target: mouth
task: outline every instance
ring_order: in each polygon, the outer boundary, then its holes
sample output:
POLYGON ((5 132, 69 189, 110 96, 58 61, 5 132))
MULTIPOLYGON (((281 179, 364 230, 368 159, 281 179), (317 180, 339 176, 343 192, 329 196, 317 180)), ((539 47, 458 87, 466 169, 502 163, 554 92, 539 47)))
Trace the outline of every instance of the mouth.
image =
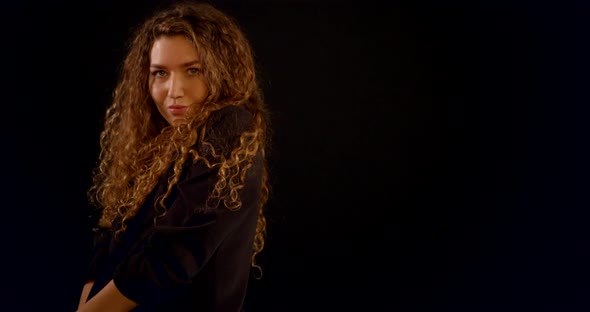
POLYGON ((182 115, 186 113, 188 109, 188 107, 187 106, 177 105, 171 105, 167 107, 169 111, 172 115, 182 115))

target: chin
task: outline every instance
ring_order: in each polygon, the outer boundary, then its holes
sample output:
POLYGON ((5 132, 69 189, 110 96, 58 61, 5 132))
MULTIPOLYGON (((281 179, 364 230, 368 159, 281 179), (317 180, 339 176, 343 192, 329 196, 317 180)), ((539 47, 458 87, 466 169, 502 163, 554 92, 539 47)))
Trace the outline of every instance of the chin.
POLYGON ((172 119, 170 123, 171 125, 178 126, 184 124, 186 124, 186 119, 182 118, 174 118, 176 119, 172 119))

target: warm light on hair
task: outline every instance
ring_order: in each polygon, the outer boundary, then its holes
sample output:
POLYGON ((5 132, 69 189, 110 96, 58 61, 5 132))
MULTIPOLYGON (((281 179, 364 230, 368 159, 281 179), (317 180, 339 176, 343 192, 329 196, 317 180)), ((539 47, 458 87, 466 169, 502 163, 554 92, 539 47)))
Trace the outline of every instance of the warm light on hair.
POLYGON ((267 115, 261 90, 258 85, 252 49, 247 39, 234 20, 208 4, 202 3, 187 3, 172 10, 162 12, 147 20, 136 31, 123 64, 122 74, 113 94, 113 100, 106 112, 104 127, 100 137, 101 150, 98 165, 93 174, 93 184, 88 193, 91 202, 103 212, 98 226, 113 228, 118 234, 125 229, 127 220, 134 216, 162 176, 172 170, 164 197, 158 199, 158 217, 166 213, 165 200, 179 180, 181 172, 187 163, 200 161, 219 168, 218 180, 208 202, 212 207, 221 203, 229 209, 239 209, 241 204, 238 192, 243 186, 245 175, 257 153, 262 155, 263 168, 261 200, 252 257, 252 266, 259 269, 254 257, 265 247, 266 221, 263 209, 268 199, 270 191, 265 151, 268 142, 267 115), (204 104, 187 116, 188 123, 180 126, 169 126, 156 109, 148 89, 149 65, 150 50, 155 40, 162 36, 183 35, 193 43, 199 54, 209 92, 204 104), (239 145, 228 153, 215 153, 214 145, 204 141, 210 114, 214 111, 230 105, 242 106, 253 115, 253 123, 250 129, 241 135, 239 145), (192 148, 196 143, 209 145, 216 157, 211 158, 192 148))

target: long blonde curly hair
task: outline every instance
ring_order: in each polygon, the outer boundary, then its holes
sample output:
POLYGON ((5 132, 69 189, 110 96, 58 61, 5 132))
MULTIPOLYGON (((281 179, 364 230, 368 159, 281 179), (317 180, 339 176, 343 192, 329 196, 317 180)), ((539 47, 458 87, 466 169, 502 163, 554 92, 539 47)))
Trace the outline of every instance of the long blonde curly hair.
POLYGON ((234 19, 207 3, 184 2, 160 11, 137 28, 129 44, 127 55, 122 65, 122 72, 114 91, 112 103, 107 110, 100 138, 101 149, 96 167, 93 172, 93 183, 88 192, 89 201, 101 211, 99 227, 113 229, 117 234, 125 230, 127 221, 133 217, 164 174, 171 172, 165 194, 158 199, 158 216, 163 216, 166 212, 164 201, 177 183, 186 164, 202 161, 210 167, 216 166, 218 170, 218 180, 208 200, 209 205, 216 206, 222 203, 229 209, 239 209, 241 204, 238 192, 243 186, 245 174, 256 155, 262 155, 263 169, 260 207, 253 247, 252 266, 261 270, 255 259, 264 247, 266 232, 266 221, 264 210, 270 191, 265 151, 269 137, 267 112, 257 78, 253 52, 249 42, 234 19), (209 93, 203 104, 189 113, 185 124, 173 126, 168 124, 158 111, 150 95, 148 83, 151 46, 159 37, 183 35, 193 43, 199 54, 209 93), (212 145, 205 141, 208 117, 216 110, 231 105, 245 107, 253 117, 253 126, 241 135, 239 145, 229 152, 216 153, 212 145), (200 154, 197 145, 210 147, 211 155, 200 154))

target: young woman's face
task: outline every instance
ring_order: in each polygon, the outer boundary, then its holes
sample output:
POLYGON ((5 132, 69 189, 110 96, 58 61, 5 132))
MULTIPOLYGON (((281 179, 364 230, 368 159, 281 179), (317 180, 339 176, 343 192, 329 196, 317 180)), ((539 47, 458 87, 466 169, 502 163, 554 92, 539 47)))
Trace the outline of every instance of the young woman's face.
POLYGON ((161 115, 172 125, 178 124, 183 122, 189 106, 196 105, 201 105, 204 101, 208 94, 208 89, 202 71, 202 66, 199 61, 199 55, 189 39, 180 35, 174 36, 162 36, 155 41, 152 47, 150 55, 150 72, 149 85, 150 93, 161 115))

